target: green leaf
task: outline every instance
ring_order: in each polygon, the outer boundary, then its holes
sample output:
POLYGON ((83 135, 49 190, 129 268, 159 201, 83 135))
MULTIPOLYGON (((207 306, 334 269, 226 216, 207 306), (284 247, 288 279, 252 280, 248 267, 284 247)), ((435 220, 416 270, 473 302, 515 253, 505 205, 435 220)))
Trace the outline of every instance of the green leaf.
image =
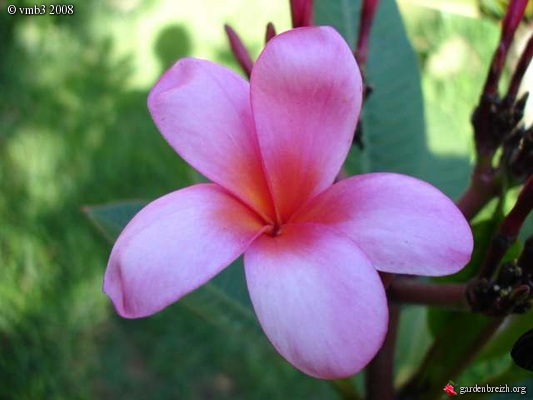
MULTIPOLYGON (((379 5, 371 33, 367 69, 367 83, 374 88, 366 103, 361 116, 365 148, 362 152, 354 148, 347 161, 346 167, 350 173, 361 173, 379 171, 392 171, 422 177, 422 167, 428 155, 425 136, 424 110, 420 82, 420 75, 415 54, 407 38, 395 1, 386 1, 379 5)), ((354 49, 359 20, 358 15, 361 5, 361 0, 316 0, 315 5, 315 20, 318 25, 333 25, 354 49)))
POLYGON ((506 322, 491 341, 486 346, 476 359, 477 362, 480 362, 492 359, 509 353, 514 344, 518 339, 522 335, 527 331, 533 328, 533 315, 530 313, 522 315, 514 315, 509 317, 506 322))
POLYGON ((483 342, 486 335, 498 326, 498 321, 481 315, 464 313, 455 315, 446 326, 442 327, 438 335, 416 373, 409 381, 404 388, 405 393, 417 399, 430 399, 437 398, 442 389, 443 384, 451 379, 460 383, 459 375, 464 365, 465 358, 483 342))
POLYGON ((147 203, 146 201, 128 201, 126 202, 120 202, 97 206, 91 206, 83 207, 83 211, 89 219, 103 235, 107 240, 113 243, 127 224, 147 203))
POLYGON ((524 222, 524 223, 520 231, 519 238, 523 243, 527 238, 533 236, 533 213, 530 213, 529 215, 524 222))
MULTIPOLYGON (((242 268, 242 262, 238 260, 208 283, 181 299, 180 303, 188 308, 207 321, 232 333, 244 334, 250 338, 256 338, 261 332, 253 311, 246 289, 242 268)), ((86 207, 83 209, 90 220, 112 244, 126 225, 147 203, 142 201, 125 201, 106 205, 86 207)), ((260 343, 265 343, 261 339, 260 343)))
POLYGON ((426 317, 427 309, 416 306, 404 306, 400 315, 395 358, 395 368, 396 386, 403 384, 416 370, 423 358, 425 353, 430 345, 432 338, 426 323, 426 317))
POLYGON ((361 8, 361 0, 315 0, 314 5, 314 19, 316 25, 328 25, 332 26, 344 37, 351 49, 355 48, 357 38, 358 20, 359 11, 361 8))

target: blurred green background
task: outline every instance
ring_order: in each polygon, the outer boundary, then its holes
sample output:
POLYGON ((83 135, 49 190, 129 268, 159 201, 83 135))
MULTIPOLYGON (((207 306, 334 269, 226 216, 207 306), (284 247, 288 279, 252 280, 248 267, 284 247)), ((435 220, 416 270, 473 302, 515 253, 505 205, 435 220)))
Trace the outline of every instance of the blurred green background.
MULTIPOLYGON (((336 397, 331 385, 305 377, 277 358, 273 351, 254 345, 233 334, 221 331, 178 303, 152 318, 130 321, 119 318, 100 289, 110 245, 86 220, 81 207, 124 199, 152 199, 193 182, 198 177, 173 152, 157 132, 146 109, 147 93, 161 72, 182 56, 194 56, 216 61, 236 69, 223 34, 223 23, 229 22, 241 34, 255 56, 261 49, 265 24, 272 20, 280 32, 289 27, 288 1, 204 0, 194 2, 182 0, 99 0, 76 2, 74 16, 9 16, 6 11, 7 5, 30 6, 34 3, 0 0, 0 399, 253 399, 281 398, 324 399, 336 397)), ((400 3, 407 30, 418 55, 423 78, 429 148, 436 158, 449 161, 449 194, 456 197, 467 183, 472 146, 468 121, 499 33, 496 23, 481 18, 468 1, 405 1, 400 3)), ((408 374, 417 358, 411 354, 409 363, 400 368, 399 379, 408 374)))

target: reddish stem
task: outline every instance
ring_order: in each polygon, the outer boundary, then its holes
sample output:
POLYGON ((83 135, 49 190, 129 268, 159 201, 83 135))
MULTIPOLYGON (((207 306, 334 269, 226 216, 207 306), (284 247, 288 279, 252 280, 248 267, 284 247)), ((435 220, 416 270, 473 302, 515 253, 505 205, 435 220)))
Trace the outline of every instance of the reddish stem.
POLYGON ((511 102, 515 100, 521 83, 524 75, 532 59, 533 55, 533 35, 531 35, 525 48, 521 56, 511 80, 508 92, 506 96, 506 101, 511 102))
POLYGON ((520 267, 525 275, 529 274, 533 274, 533 234, 525 240, 522 252, 517 262, 520 267))
POLYGON ((290 4, 292 23, 293 28, 310 26, 313 25, 313 0, 290 0, 290 4))
POLYGON ((361 69, 364 69, 367 59, 368 54, 369 40, 371 28, 374 18, 379 2, 379 0, 364 0, 363 3, 360 20, 358 40, 357 42, 355 54, 358 62, 361 69))
POLYGON ((528 0, 510 0, 502 25, 501 38, 492 60, 480 99, 472 118, 475 134, 475 138, 477 161, 477 165, 490 165, 494 155, 503 138, 498 117, 498 109, 500 102, 500 98, 498 94, 498 85, 504 66, 506 58, 516 30, 524 13, 528 0))
POLYGON ((518 234, 524 221, 533 208, 533 176, 530 176, 524 185, 513 208, 503 221, 499 230, 504 234, 515 238, 518 234))
POLYGON ((507 54, 511 45, 515 33, 524 14, 528 1, 529 0, 510 0, 502 25, 502 31, 499 45, 493 57, 491 65, 483 91, 484 95, 491 97, 497 96, 498 89, 498 85, 501 75, 507 54))
POLYGON ((457 201, 457 205, 467 220, 472 220, 483 207, 499 193, 500 186, 498 177, 491 165, 484 165, 478 159, 478 164, 476 165, 472 174, 471 182, 469 187, 462 197, 457 201))
POLYGON ((389 304, 389 321, 388 330, 382 347, 376 356, 365 369, 366 397, 367 400, 392 400, 394 397, 393 374, 394 376, 394 357, 400 310, 399 306, 394 304, 389 304))
POLYGON ((248 78, 250 78, 253 65, 253 62, 250 56, 248 51, 244 45, 240 38, 237 34, 230 26, 226 24, 224 28, 230 44, 230 46, 235 58, 248 78))
POLYGON ((514 207, 504 219, 492 240, 479 274, 479 278, 490 278, 495 271, 506 252, 515 241, 525 220, 533 208, 533 177, 531 175, 523 187, 514 207))
POLYGON ((469 306, 465 296, 466 284, 441 284, 421 282, 414 279, 406 278, 397 278, 392 281, 387 291, 388 297, 391 302, 413 304, 438 307, 442 307, 454 309, 468 310, 469 306))

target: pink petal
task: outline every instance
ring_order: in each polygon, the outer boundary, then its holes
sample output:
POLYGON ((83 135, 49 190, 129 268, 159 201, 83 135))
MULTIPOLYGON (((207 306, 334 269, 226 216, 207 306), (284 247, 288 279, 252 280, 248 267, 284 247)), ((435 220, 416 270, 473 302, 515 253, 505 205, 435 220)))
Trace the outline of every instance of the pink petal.
POLYGON ((469 225, 452 201, 437 189, 426 183, 407 176, 389 173, 376 173, 353 177, 339 182, 315 198, 295 217, 294 221, 323 223, 349 236, 368 257, 376 268, 381 271, 395 273, 440 276, 454 273, 461 269, 470 259, 473 247, 473 238, 469 225))
POLYGON ((297 368, 314 377, 332 379, 350 376, 361 370, 374 356, 381 346, 387 327, 387 304, 383 286, 377 273, 363 253, 349 239, 332 231, 327 227, 311 224, 289 224, 284 226, 281 235, 273 237, 266 235, 259 237, 245 253, 245 269, 247 282, 254 309, 267 336, 278 352, 297 368))
POLYGON ((360 73, 350 49, 340 35, 330 27, 311 27, 292 30, 279 35, 271 40, 254 65, 251 78, 251 100, 258 138, 278 212, 285 221, 303 202, 331 185, 349 151, 361 106, 362 96, 362 83, 360 73))
POLYGON ((182 59, 171 68, 159 81, 149 94, 148 105, 154 121, 167 141, 188 163, 208 178, 224 187, 260 213, 273 215, 273 207, 262 169, 260 154, 252 120, 249 96, 249 83, 231 71, 206 61, 193 59, 182 59))
POLYGON ((255 213, 214 184, 200 184, 171 193, 152 202, 137 214, 120 235, 112 251, 104 279, 104 291, 112 300, 118 313, 124 317, 135 318, 150 315, 164 308, 209 280, 238 257, 262 230, 261 223, 255 213))

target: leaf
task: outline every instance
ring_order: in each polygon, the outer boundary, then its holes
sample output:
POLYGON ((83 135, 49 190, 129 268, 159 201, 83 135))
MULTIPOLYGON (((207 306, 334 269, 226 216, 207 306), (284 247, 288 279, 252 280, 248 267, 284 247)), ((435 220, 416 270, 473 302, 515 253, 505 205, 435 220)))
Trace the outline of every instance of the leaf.
POLYGON ((90 220, 104 236, 107 240, 113 243, 127 224, 148 202, 144 201, 128 201, 126 202, 120 202, 97 206, 87 206, 82 208, 84 212, 90 220))
MULTIPOLYGON (((420 75, 415 54, 407 38, 395 1, 380 2, 375 18, 370 37, 367 71, 367 82, 374 90, 365 103, 361 119, 365 148, 362 152, 354 148, 347 161, 346 167, 350 173, 361 173, 379 171, 392 171, 420 177, 424 161, 428 156, 425 135, 424 111, 420 81, 420 75)), ((316 0, 315 5, 315 22, 319 25, 332 25, 342 34, 352 48, 354 48, 358 26, 358 14, 361 7, 361 0, 316 0)))
POLYGON ((426 309, 421 307, 413 306, 404 306, 401 311, 399 324, 395 358, 395 369, 396 385, 398 386, 405 382, 408 377, 412 375, 422 360, 424 355, 431 343, 431 336, 426 323, 426 309))
POLYGON ((403 389, 404 394, 420 399, 435 399, 441 391, 444 383, 451 379, 457 382, 465 361, 465 357, 482 343, 487 334, 493 331, 499 325, 499 320, 476 314, 458 314, 451 319, 447 325, 441 328, 438 336, 427 353, 425 359, 420 365, 418 370, 403 389))
POLYGON ((533 236, 533 213, 530 213, 529 215, 524 222, 519 234, 519 239, 523 242, 528 238, 532 236, 533 236))
POLYGON ((481 362, 495 358, 509 353, 511 349, 520 336, 533 327, 533 317, 530 313, 523 315, 514 315, 510 316, 502 327, 491 341, 486 346, 476 359, 476 362, 481 362))
POLYGON ((361 0, 315 0, 314 5, 314 19, 316 25, 329 25, 334 27, 344 38, 352 49, 355 47, 357 36, 359 10, 361 9, 361 0))
MULTIPOLYGON (((180 304, 184 305, 201 317, 213 324, 235 333, 242 334, 249 337, 257 337, 261 332, 254 313, 247 293, 243 275, 241 262, 239 259, 208 283, 181 299, 180 304)), ((127 224, 147 203, 142 201, 127 201, 105 205, 84 207, 83 210, 91 221, 106 238, 112 243, 116 240, 120 233, 127 224)))

